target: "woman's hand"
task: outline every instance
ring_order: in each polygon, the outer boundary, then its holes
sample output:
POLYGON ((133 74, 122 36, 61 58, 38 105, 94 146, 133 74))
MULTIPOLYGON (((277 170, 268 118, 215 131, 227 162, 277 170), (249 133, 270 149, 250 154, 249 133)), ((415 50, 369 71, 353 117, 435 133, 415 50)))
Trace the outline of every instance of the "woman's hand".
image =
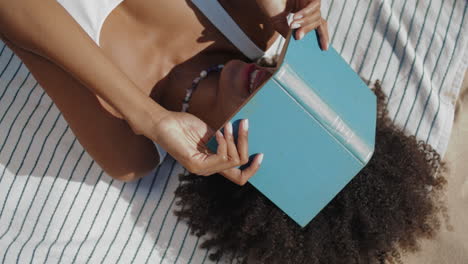
POLYGON ((306 34, 315 29, 316 29, 319 36, 319 43, 322 50, 327 50, 329 41, 328 30, 328 26, 326 20, 321 17, 320 7, 321 7, 320 0, 256 0, 258 4, 265 14, 269 17, 272 24, 277 31, 282 35, 286 37, 290 29, 296 29, 295 38, 299 40, 303 38, 306 34), (295 13, 291 26, 288 25, 287 16, 291 13, 295 13))
POLYGON ((243 185, 257 172, 263 158, 263 154, 257 155, 249 166, 242 170, 237 167, 248 163, 249 159, 248 150, 248 121, 244 119, 239 127, 237 145, 234 141, 232 125, 229 123, 224 126, 224 135, 219 131, 215 132, 204 122, 192 114, 180 112, 171 112, 158 122, 152 134, 157 135, 157 138, 152 138, 174 157, 178 161, 191 172, 200 175, 208 176, 215 173, 219 173, 236 184, 243 185), (206 146, 207 143, 214 134, 218 143, 217 153, 212 153, 206 146))

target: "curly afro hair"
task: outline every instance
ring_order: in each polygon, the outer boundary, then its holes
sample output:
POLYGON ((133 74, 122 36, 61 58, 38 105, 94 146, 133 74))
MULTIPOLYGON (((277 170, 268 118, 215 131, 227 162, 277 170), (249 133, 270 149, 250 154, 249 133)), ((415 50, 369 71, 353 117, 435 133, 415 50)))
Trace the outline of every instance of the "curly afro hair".
POLYGON ((395 126, 387 116, 385 98, 378 82, 375 91, 378 99, 378 109, 375 153, 366 167, 303 229, 251 185, 237 186, 219 175, 204 177, 191 174, 180 176, 181 184, 176 192, 179 208, 175 214, 188 223, 193 234, 198 236, 209 235, 201 247, 215 250, 209 257, 213 260, 218 260, 222 257, 244 263, 348 263, 401 263, 401 253, 417 251, 419 238, 432 238, 441 226, 441 219, 448 219, 444 205, 443 194, 446 183, 444 176, 445 171, 439 155, 428 145, 412 136, 408 136, 395 126))

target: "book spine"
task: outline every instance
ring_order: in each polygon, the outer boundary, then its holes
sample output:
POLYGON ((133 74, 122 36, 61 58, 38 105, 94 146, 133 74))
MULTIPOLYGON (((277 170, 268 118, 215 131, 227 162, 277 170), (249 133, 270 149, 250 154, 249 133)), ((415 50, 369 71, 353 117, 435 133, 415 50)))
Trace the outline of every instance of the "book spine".
POLYGON ((335 139, 357 159, 363 165, 367 164, 373 153, 373 148, 368 145, 362 138, 357 135, 353 129, 334 111, 332 107, 323 100, 314 88, 308 84, 293 70, 289 64, 284 63, 273 78, 276 83, 314 119, 335 139))

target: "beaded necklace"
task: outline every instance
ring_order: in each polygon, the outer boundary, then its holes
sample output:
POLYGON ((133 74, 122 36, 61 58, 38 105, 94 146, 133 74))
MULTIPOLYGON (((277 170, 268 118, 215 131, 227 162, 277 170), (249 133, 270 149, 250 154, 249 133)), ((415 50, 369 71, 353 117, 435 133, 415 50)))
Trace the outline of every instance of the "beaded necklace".
POLYGON ((222 64, 218 64, 220 65, 216 65, 212 66, 205 70, 201 71, 199 76, 195 78, 192 82, 192 85, 186 90, 186 94, 182 105, 182 112, 186 112, 189 107, 189 102, 191 98, 193 93, 196 89, 200 81, 204 79, 208 76, 209 73, 214 72, 219 72, 223 69, 224 65, 222 64))

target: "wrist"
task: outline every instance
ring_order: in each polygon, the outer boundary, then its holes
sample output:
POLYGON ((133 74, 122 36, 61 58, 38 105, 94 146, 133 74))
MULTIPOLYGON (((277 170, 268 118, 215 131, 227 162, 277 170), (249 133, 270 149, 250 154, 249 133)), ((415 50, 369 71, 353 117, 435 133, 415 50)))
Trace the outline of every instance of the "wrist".
POLYGON ((128 111, 128 113, 125 117, 135 134, 145 136, 150 139, 157 142, 157 135, 156 130, 161 120, 169 115, 170 111, 161 106, 149 97, 144 103, 136 105, 134 111, 128 111))

